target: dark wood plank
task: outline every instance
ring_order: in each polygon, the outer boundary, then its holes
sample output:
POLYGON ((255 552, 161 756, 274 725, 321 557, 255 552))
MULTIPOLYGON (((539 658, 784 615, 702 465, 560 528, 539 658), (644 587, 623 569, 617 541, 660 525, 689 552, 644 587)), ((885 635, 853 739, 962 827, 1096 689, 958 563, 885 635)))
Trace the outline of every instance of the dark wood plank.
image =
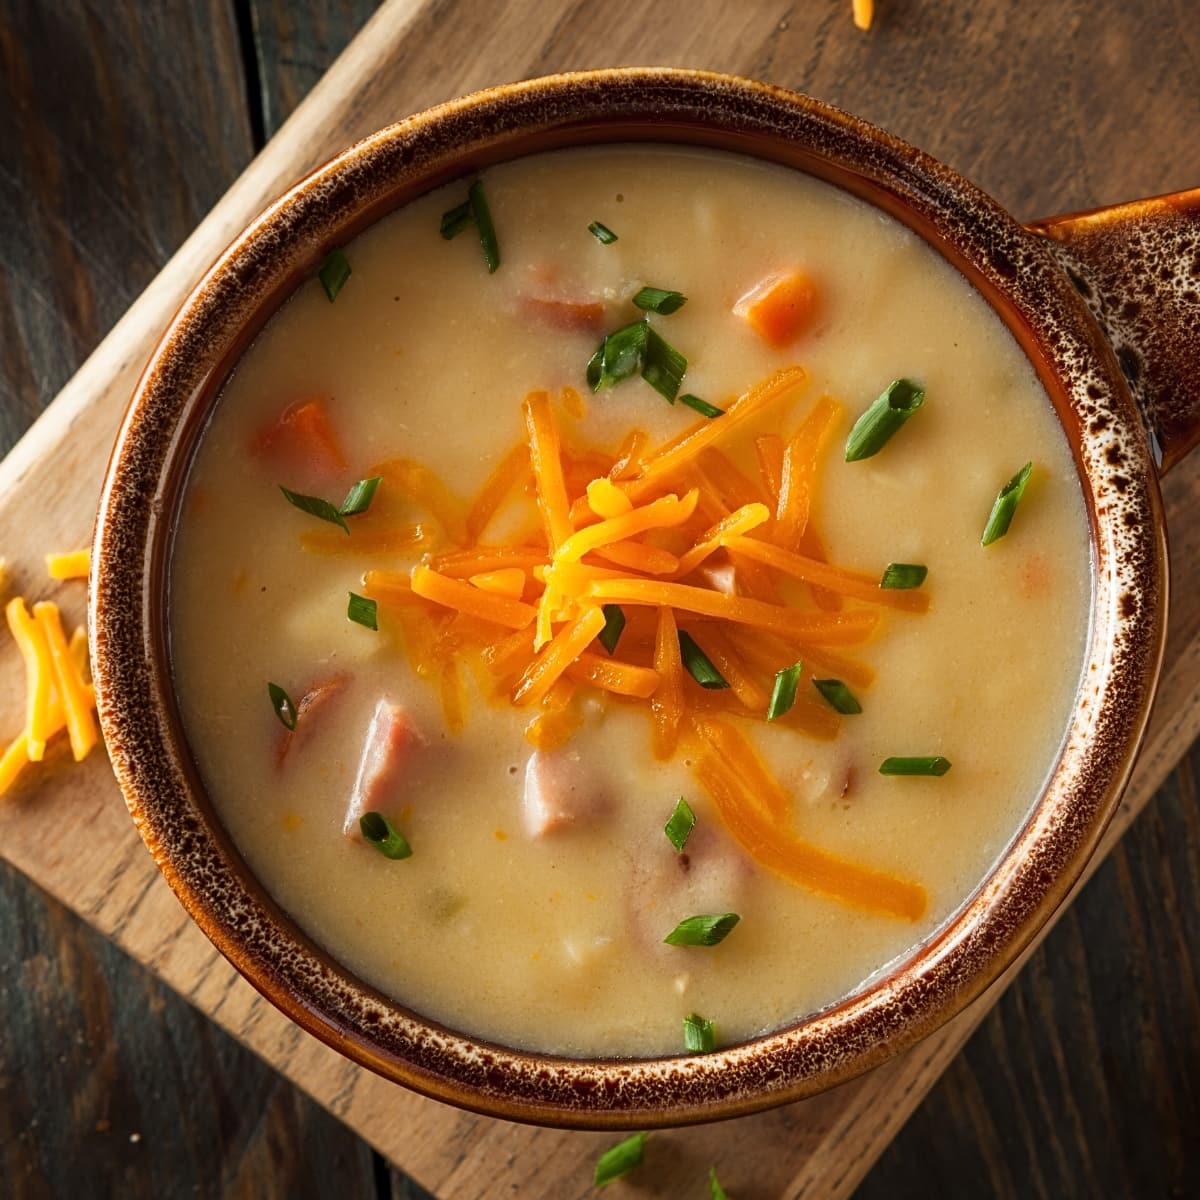
MULTIPOLYGON (((253 153, 234 14, 228 3, 150 5, 16 0, 0 11, 0 342, 0 451, 8 449, 246 164, 253 153)), ((13 1197, 171 1196, 290 1197, 374 1196, 380 1180, 367 1145, 156 979, 5 864, 0 866, 0 1192, 13 1197)))
POLYGON ((1200 746, 1193 749, 928 1098, 861 1186, 858 1200, 904 1200, 954 1194, 1022 1200, 1075 1196, 1168 1197, 1200 1195, 1200 1069, 1200 843, 1196 840, 1200 746))

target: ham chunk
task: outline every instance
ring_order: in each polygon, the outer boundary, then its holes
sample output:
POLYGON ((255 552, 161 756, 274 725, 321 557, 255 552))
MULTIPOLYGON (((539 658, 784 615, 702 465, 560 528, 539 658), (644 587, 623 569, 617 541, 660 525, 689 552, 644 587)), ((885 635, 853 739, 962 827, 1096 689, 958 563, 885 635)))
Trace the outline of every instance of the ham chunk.
POLYGON ((609 805, 605 786, 586 765, 577 750, 564 749, 550 752, 534 751, 528 759, 525 772, 522 817, 525 829, 530 837, 538 838, 587 823, 603 815, 609 805))
POLYGON ((414 748, 423 742, 406 709, 385 696, 379 700, 372 716, 364 743, 356 779, 346 813, 343 830, 345 835, 354 840, 362 840, 359 820, 365 813, 393 807, 408 774, 408 768, 414 748))

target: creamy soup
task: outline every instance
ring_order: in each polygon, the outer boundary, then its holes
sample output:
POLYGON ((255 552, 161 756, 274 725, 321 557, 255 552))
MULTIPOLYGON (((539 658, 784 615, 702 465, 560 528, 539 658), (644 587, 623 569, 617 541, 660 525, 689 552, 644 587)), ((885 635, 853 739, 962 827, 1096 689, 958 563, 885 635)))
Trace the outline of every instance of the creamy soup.
POLYGON ((199 446, 179 514, 171 577, 171 654, 186 733, 216 810, 256 875, 297 924, 367 982, 426 1016, 499 1043, 574 1055, 654 1055, 741 1041, 837 1002, 916 947, 970 896, 1023 822, 1055 762, 1074 701, 1088 630, 1091 539, 1072 459, 1045 392, 1010 334, 971 286, 907 228, 832 186, 755 159, 644 145, 556 152, 489 168, 469 203, 466 180, 420 198, 355 239, 275 315, 231 374, 199 446), (1001 487, 1033 462, 1006 533, 980 544, 1001 487), (912 413, 866 435, 872 454, 848 462, 869 424, 893 405, 912 413), (487 262, 485 196, 500 262, 487 262))

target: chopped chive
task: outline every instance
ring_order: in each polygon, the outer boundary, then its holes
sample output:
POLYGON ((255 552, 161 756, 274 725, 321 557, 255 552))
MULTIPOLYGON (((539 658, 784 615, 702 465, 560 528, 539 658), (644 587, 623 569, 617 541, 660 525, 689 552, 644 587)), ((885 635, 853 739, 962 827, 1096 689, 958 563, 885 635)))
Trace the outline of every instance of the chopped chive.
POLYGON ((318 272, 320 281, 329 301, 333 302, 351 275, 351 267, 344 253, 339 249, 335 249, 326 258, 318 272))
POLYGON ((495 273, 500 264, 500 252, 493 222, 481 180, 476 180, 468 189, 468 197, 472 213, 479 230, 481 245, 489 273, 495 273))
POLYGON ((813 684, 828 703, 842 715, 853 715, 862 713, 862 707, 843 681, 835 679, 813 679, 813 684))
POLYGON ((349 535, 350 530, 341 512, 330 502, 321 498, 294 492, 279 484, 281 491, 290 504, 302 511, 325 521, 338 525, 349 535))
POLYGON ((343 516, 348 516, 361 514, 369 508, 375 494, 382 480, 381 475, 361 480, 353 484, 339 510, 343 516))
POLYGON ((709 1171, 710 1200, 728 1200, 728 1195, 720 1183, 715 1170, 715 1166, 710 1166, 709 1171))
POLYGON ((879 585, 881 589, 888 589, 905 590, 919 588, 926 579, 929 570, 925 565, 898 563, 891 563, 886 566, 879 585))
POLYGON ((725 415, 725 410, 711 404, 690 393, 678 396, 678 402, 696 411, 701 415, 711 419, 725 415))
POLYGON ((802 662, 797 662, 793 665, 776 672, 773 689, 766 715, 768 721, 774 720, 786 714, 793 706, 802 669, 802 662))
POLYGON ((715 1049, 715 1023, 707 1020, 695 1012, 683 1018, 684 1041, 686 1049, 694 1053, 712 1053, 715 1049))
POLYGON ((678 311, 687 301, 687 297, 677 291, 661 289, 647 286, 640 289, 633 299, 634 305, 640 309, 662 315, 670 315, 678 311))
POLYGON ((601 1187, 641 1165, 643 1160, 644 1146, 649 1134, 644 1131, 627 1138, 611 1147, 601 1155, 595 1166, 593 1182, 595 1187, 601 1187))
POLYGON ((986 547, 1006 534, 1030 477, 1034 464, 1030 461, 1004 485, 996 498, 981 539, 981 544, 986 547))
POLYGON ((677 852, 682 852, 687 841, 696 823, 696 816, 684 797, 680 796, 671 817, 664 828, 664 833, 677 852))
POLYGON ((597 240, 603 244, 608 245, 613 243, 618 240, 618 236, 607 227, 598 221, 594 221, 589 224, 587 228, 597 240))
POLYGON ((283 725, 290 731, 295 729, 297 720, 297 709, 287 692, 280 686, 272 682, 267 682, 267 688, 275 714, 283 725))
POLYGON ((373 599, 366 598, 350 591, 347 612, 348 619, 374 631, 378 631, 377 616, 377 602, 373 599))
POLYGON ((678 638, 682 663, 685 668, 699 685, 710 690, 726 689, 730 686, 701 648, 687 631, 679 631, 678 638))
POLYGON ((587 374, 589 386, 595 391, 612 386, 638 373, 642 368, 646 347, 648 326, 645 320, 638 320, 605 336, 599 349, 588 363, 587 374))
POLYGON ((684 374, 687 368, 687 358, 647 325, 646 342, 642 372, 643 378, 670 402, 674 404, 684 374))
POLYGON ((875 455, 924 402, 925 392, 921 386, 907 379, 899 379, 892 382, 860 417, 853 427, 846 443, 845 462, 858 461, 875 455))
POLYGON ((401 860, 412 856, 412 849, 406 838, 396 830, 381 813, 372 811, 360 816, 359 824, 363 837, 389 859, 401 860))
POLYGON ((451 240, 463 232, 472 221, 472 213, 470 201, 465 201, 444 213, 441 218, 440 233, 444 239, 451 240))
POLYGON ((626 618, 620 606, 615 604, 608 604, 601 607, 605 618, 605 624, 597 637, 610 656, 614 654, 617 645, 626 624, 626 618))
POLYGON ((944 776, 951 767, 950 761, 941 756, 893 757, 886 758, 879 768, 879 774, 893 776, 944 776))
POLYGON ((713 946, 721 943, 738 923, 741 918, 735 912, 722 914, 698 915, 684 919, 664 939, 664 943, 676 946, 713 946))

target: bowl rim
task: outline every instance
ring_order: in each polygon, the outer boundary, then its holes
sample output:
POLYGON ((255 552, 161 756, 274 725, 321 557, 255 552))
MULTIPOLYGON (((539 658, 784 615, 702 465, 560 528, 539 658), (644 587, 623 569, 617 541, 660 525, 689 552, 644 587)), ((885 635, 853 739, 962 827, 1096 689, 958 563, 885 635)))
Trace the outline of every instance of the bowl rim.
POLYGON ((158 343, 125 414, 104 483, 94 537, 89 633, 100 721, 116 774, 137 828, 171 887, 210 940, 263 995, 305 1029, 364 1066, 430 1096, 493 1116, 568 1127, 629 1128, 684 1124, 756 1112, 839 1084, 906 1048, 963 1009, 1013 962, 1073 886, 1115 810, 1148 718, 1165 636, 1166 564, 1161 498, 1142 424, 1112 352, 1046 247, 985 194, 929 155, 849 114, 807 96, 738 77, 674 68, 626 68, 549 76, 494 88, 427 110, 361 140, 302 179, 231 243, 185 301, 158 343), (628 1060, 578 1060, 512 1050, 448 1029, 399 1006, 360 981, 302 934, 252 877, 205 800, 174 708, 163 626, 167 555, 176 502, 209 395, 254 330, 326 252, 410 197, 497 161, 553 145, 640 139, 742 149, 823 175, 901 218, 964 272, 1007 322, 1047 385, 1075 455, 1093 530, 1092 632, 1077 705, 1057 766, 1041 798, 977 891, 918 949, 842 1002, 778 1031, 708 1055, 628 1060))

